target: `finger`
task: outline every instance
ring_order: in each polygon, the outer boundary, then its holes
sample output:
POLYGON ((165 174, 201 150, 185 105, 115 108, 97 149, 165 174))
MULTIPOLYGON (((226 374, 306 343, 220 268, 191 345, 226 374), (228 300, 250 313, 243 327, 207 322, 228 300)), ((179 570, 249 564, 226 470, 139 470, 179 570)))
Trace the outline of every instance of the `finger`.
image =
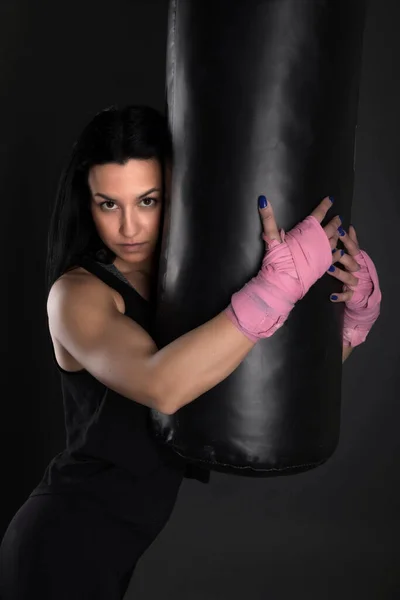
POLYGON ((349 236, 359 248, 359 244, 355 228, 353 227, 355 226, 350 225, 348 233, 349 236))
POLYGON ((341 226, 342 222, 341 217, 338 215, 331 219, 327 225, 323 228, 329 240, 333 237, 335 237, 337 242, 339 237, 339 233, 338 228, 341 226))
POLYGON ((334 252, 338 251, 337 244, 338 239, 339 235, 336 229, 336 232, 330 237, 328 237, 331 246, 332 252, 334 252))
POLYGON ((332 263, 341 262, 341 258, 344 254, 344 250, 336 248, 334 248, 332 252, 332 263))
POLYGON ((281 243, 281 238, 275 218, 273 209, 271 203, 263 196, 259 196, 259 210, 262 221, 264 234, 269 242, 273 240, 277 240, 281 243), (267 203, 267 206, 264 208, 260 208, 260 199, 264 199, 267 203))
POLYGON ((358 243, 354 241, 350 235, 348 235, 346 231, 343 227, 339 227, 339 238, 340 240, 344 245, 347 251, 350 256, 354 256, 358 254, 360 250, 358 243))
POLYGON ((356 272, 360 270, 360 266, 358 262, 350 255, 346 254, 344 250, 337 250, 333 255, 333 263, 339 262, 344 265, 347 271, 352 272, 356 272))
POLYGON ((321 224, 324 219, 325 218, 328 211, 332 206, 333 200, 333 198, 329 196, 326 196, 320 203, 310 214, 314 217, 320 222, 321 224))
POLYGON ((330 298, 331 302, 337 303, 340 302, 345 302, 350 301, 352 297, 354 292, 352 291, 345 291, 347 292, 331 294, 330 298))
POLYGON ((327 272, 330 275, 343 282, 343 283, 353 287, 358 284, 358 278, 351 273, 338 268, 333 265, 331 265, 327 272))

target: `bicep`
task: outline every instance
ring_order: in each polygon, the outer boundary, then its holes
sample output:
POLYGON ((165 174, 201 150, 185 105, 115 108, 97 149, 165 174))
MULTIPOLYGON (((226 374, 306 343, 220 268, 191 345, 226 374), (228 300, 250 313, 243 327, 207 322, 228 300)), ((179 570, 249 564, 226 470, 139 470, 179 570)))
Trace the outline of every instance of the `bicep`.
POLYGON ((52 334, 69 353, 91 374, 109 388, 130 399, 153 408, 158 408, 153 392, 153 377, 151 371, 151 358, 157 351, 157 346, 147 332, 138 324, 118 311, 113 300, 97 282, 63 282, 59 281, 53 287, 49 296, 48 306, 49 326, 52 334))

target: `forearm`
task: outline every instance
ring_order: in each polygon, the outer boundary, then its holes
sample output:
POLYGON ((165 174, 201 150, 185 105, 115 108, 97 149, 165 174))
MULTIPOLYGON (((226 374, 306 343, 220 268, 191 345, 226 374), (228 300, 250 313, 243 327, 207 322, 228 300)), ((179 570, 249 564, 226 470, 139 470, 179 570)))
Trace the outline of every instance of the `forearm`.
POLYGON ((342 349, 342 365, 345 361, 350 355, 354 348, 350 346, 344 346, 343 344, 342 349))
MULTIPOLYGON (((191 402, 228 377, 241 363, 256 343, 248 339, 222 312, 211 320, 178 338, 157 352, 151 359, 151 369, 155 390, 154 394, 159 399, 159 403, 167 414, 172 414, 187 404, 191 402)), ((349 357, 354 348, 350 346, 342 346, 342 364, 349 357)))
POLYGON ((209 390, 229 376, 239 365, 256 343, 250 340, 221 312, 214 318, 202 325, 178 338, 156 353, 151 359, 154 380, 157 387, 155 394, 159 401, 160 406, 164 406, 166 414, 172 414, 183 406, 191 402, 209 390))

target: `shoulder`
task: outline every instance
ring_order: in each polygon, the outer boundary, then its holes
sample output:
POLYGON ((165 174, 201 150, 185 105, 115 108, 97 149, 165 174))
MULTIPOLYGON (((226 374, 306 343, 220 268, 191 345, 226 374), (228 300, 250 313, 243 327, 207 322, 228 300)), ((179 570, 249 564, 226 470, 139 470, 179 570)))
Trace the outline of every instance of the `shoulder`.
POLYGON ((52 286, 49 292, 47 300, 47 312, 49 320, 55 318, 59 313, 63 306, 67 306, 71 311, 76 307, 93 304, 108 307, 112 306, 122 313, 125 311, 124 302, 120 294, 97 277, 82 267, 76 267, 66 272, 57 279, 52 286))
POLYGON ((52 286, 49 292, 47 303, 48 326, 57 362, 62 369, 71 372, 83 370, 83 365, 65 348, 65 340, 75 333, 75 337, 81 335, 90 337, 93 331, 99 330, 106 319, 111 318, 113 314, 124 314, 125 310, 124 300, 117 292, 91 273, 79 266, 61 275, 52 286))

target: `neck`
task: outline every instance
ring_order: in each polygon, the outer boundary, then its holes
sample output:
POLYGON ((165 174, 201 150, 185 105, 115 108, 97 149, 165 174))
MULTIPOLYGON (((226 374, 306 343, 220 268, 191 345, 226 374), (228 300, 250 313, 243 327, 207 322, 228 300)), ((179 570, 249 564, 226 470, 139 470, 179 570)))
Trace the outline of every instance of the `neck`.
POLYGON ((132 278, 139 277, 145 281, 150 281, 153 274, 155 270, 155 261, 153 255, 141 263, 137 264, 131 264, 126 262, 122 260, 117 257, 114 261, 114 266, 127 278, 132 278))

